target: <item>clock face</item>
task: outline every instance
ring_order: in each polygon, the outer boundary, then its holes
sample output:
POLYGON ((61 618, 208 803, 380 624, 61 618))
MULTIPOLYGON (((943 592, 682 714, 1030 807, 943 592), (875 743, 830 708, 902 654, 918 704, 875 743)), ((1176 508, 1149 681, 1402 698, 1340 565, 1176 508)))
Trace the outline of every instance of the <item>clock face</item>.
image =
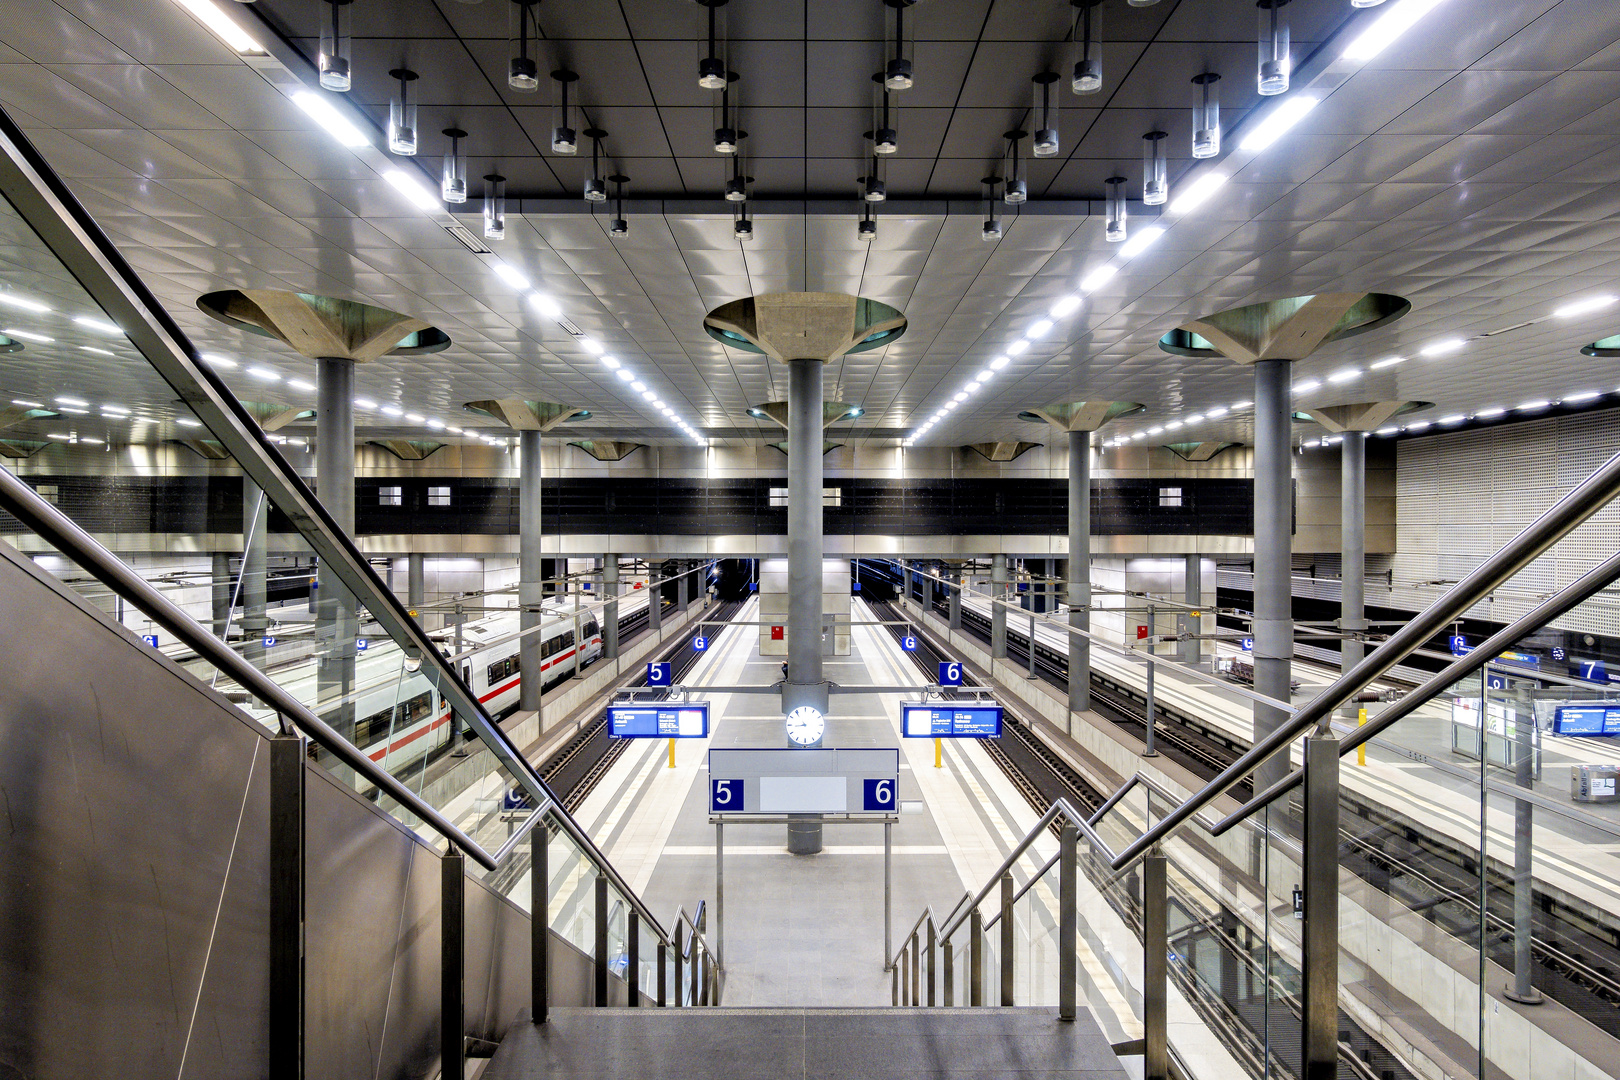
POLYGON ((818 741, 824 733, 824 718, 818 710, 810 706, 800 706, 790 711, 786 718, 786 732, 791 741, 799 745, 808 746, 818 741))

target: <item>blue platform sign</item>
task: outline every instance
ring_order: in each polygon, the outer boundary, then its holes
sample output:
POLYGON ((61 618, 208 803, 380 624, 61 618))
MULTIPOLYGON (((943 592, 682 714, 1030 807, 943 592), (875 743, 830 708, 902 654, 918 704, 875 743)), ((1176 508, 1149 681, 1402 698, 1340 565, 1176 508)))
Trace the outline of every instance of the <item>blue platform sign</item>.
POLYGON ((1497 690, 1505 690, 1509 688, 1508 680, 1504 675, 1494 673, 1487 675, 1487 685, 1488 689, 1497 690))
POLYGON ((159 647, 159 639, 158 634, 153 634, 143 635, 143 640, 146 644, 155 649, 159 647))
POLYGON ((716 813, 741 811, 743 807, 745 792, 745 781, 741 778, 711 778, 711 812, 716 813))
POLYGON ((694 651, 703 652, 708 648, 709 642, 706 636, 701 634, 693 636, 692 645, 694 651))
POLYGON ((903 651, 912 652, 916 650, 918 646, 917 638, 911 635, 907 635, 901 638, 900 644, 903 651))
POLYGON ((262 639, 262 646, 267 649, 276 645, 277 640, 274 636, 266 635, 262 639))
POLYGON ((1564 661, 1566 658, 1566 652, 1564 648, 1555 646, 1551 650, 1551 656, 1554 661, 1564 661))
POLYGON ((902 703, 902 736, 910 738, 1000 738, 1005 710, 1001 705, 961 702, 941 702, 937 703, 902 703))
POLYGON ((1254 647, 1254 641, 1252 637, 1243 637, 1240 642, 1241 650, 1247 652, 1252 652, 1254 647))
POLYGON ((1450 652, 1455 656, 1464 656, 1474 648, 1468 644, 1466 637, 1459 635, 1452 635, 1449 640, 1450 652))
POLYGON ((649 662, 647 666, 646 685, 650 687, 667 687, 672 685, 672 665, 668 662, 649 662))
POLYGON ((355 647, 358 652, 363 652, 367 650, 369 644, 368 639, 362 638, 357 638, 355 641, 355 647))
POLYGON ((709 735, 710 708, 708 702, 611 705, 608 710, 610 736, 621 738, 703 738, 709 735))
POLYGON ((854 581, 856 582, 852 582, 852 592, 860 592, 862 589, 862 584, 858 581, 854 581))
POLYGON ((758 592, 758 582, 751 581, 749 584, 749 592, 758 592))
POLYGON ((941 661, 939 665, 939 686, 961 686, 963 681, 963 673, 961 661, 941 661))
POLYGON ((883 811, 894 812, 897 808, 897 784, 894 779, 886 778, 874 779, 866 777, 863 781, 863 810, 871 812, 883 811))

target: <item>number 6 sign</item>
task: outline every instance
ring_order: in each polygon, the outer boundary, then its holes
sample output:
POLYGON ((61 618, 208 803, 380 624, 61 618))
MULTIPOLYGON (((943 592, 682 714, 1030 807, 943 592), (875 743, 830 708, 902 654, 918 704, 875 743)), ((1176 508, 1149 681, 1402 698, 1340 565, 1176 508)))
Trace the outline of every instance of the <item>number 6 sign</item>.
POLYGON ((896 782, 893 778, 863 779, 863 811, 886 811, 893 812, 896 808, 896 782))
POLYGON ((963 679, 962 664, 956 661, 947 661, 939 663, 939 686, 962 686, 963 679))

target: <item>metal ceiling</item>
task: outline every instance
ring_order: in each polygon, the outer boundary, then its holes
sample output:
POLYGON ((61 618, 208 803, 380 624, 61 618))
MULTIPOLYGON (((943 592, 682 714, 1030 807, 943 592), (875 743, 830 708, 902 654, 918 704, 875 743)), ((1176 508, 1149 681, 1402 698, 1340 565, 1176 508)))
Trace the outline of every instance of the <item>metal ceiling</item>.
MULTIPOLYGON (((702 313, 737 296, 789 287, 857 292, 904 309, 912 327, 896 345, 847 358, 829 372, 830 392, 867 410, 839 440, 892 439, 935 411, 1078 280, 1117 255, 1084 202, 1116 168, 1140 187, 1139 135, 1157 125, 1186 146, 1191 76, 1207 66, 1224 72, 1227 186, 1170 230, 929 434, 925 442, 954 444, 1035 437, 1020 409, 1078 397, 1144 401, 1148 410, 1103 432, 1127 435, 1249 398, 1249 376, 1235 364, 1166 355, 1157 338, 1186 319, 1239 304, 1313 292, 1375 290, 1409 297, 1414 311, 1398 324, 1330 346, 1298 368, 1300 382, 1357 367, 1363 374, 1298 395, 1303 405, 1403 397, 1437 402, 1433 417, 1620 388, 1620 373, 1577 349, 1620 328, 1620 309, 1522 327, 1428 360, 1424 344, 1526 323, 1586 294, 1619 292, 1620 6, 1606 0, 1444 0, 1397 43, 1365 65, 1338 61, 1345 40, 1380 9, 1353 14, 1347 0, 1294 0, 1296 79, 1323 102, 1280 142, 1258 153, 1238 149, 1253 94, 1252 0, 1167 0, 1146 9, 1104 0, 1107 86, 1099 98, 1064 97, 1064 157, 1032 166, 1032 198, 996 244, 979 240, 980 206, 962 204, 995 159, 998 133, 1023 119, 1032 73, 1068 63, 1068 4, 1014 0, 929 0, 915 8, 917 87, 899 94, 901 139, 874 243, 855 239, 853 186, 882 31, 878 0, 730 0, 731 66, 744 75, 744 127, 755 134, 756 241, 739 246, 718 193, 724 162, 707 151, 708 93, 695 86, 702 10, 688 0, 543 5, 542 24, 560 61, 575 69, 589 121, 607 127, 612 165, 634 177, 630 235, 617 238, 575 198, 585 163, 536 151, 551 121, 548 95, 514 95, 499 85, 506 49, 502 3, 355 0, 356 104, 385 118, 390 66, 421 70, 422 131, 465 127, 474 178, 494 167, 512 178, 514 212, 496 253, 558 299, 569 318, 639 373, 684 418, 720 438, 774 438, 745 409, 783 394, 767 360, 720 346, 701 331, 702 313), (1407 362, 1374 372, 1369 363, 1397 353, 1407 362), (794 203, 850 192, 848 204, 794 203)), ((0 20, 0 100, 61 171, 200 347, 242 359, 228 377, 245 399, 269 396, 244 370, 251 362, 313 382, 312 366, 201 316, 195 297, 221 287, 285 288, 344 296, 420 315, 453 336, 448 352, 369 365, 358 374, 361 395, 454 425, 480 427, 459 405, 483 397, 530 397, 587 405, 595 435, 661 442, 677 434, 571 337, 496 278, 488 265, 380 180, 372 160, 337 145, 286 98, 287 73, 233 54, 173 0, 134 0, 115 9, 91 0, 11 0, 0 20)), ((58 343, 0 357, 2 398, 63 394, 164 408, 163 388, 133 385, 77 349, 108 340, 58 320, 58 343)), ((251 8, 311 53, 318 6, 312 0, 261 0, 251 8)), ((59 288, 21 237, 7 235, 0 285, 24 292, 59 288)), ((1242 411, 1150 440, 1248 439, 1242 411)), ((362 434, 424 435, 394 419, 364 415, 362 434)), ((313 405, 315 395, 280 384, 279 401, 313 405)), ((420 164, 436 174, 438 145, 426 138, 420 164)), ((1171 160, 1172 200, 1191 162, 1171 160)), ((26 314, 0 310, 0 324, 25 326, 26 314)))

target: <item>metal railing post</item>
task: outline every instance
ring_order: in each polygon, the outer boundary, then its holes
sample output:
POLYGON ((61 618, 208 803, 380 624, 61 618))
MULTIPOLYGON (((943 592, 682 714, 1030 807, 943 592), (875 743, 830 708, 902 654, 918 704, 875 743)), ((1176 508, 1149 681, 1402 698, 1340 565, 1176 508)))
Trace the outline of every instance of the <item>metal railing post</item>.
POLYGON ((951 942, 947 939, 939 943, 942 953, 943 983, 943 1006, 948 1007, 954 1007, 954 957, 951 942))
POLYGON ((605 1007, 608 1003, 608 883, 605 875, 598 874, 595 879, 594 948, 594 1004, 598 1007, 605 1007))
POLYGON ((1059 988, 1059 1020, 1072 1022, 1076 1016, 1077 962, 1077 894, 1078 828, 1072 824, 1064 824, 1060 838, 1058 946, 1059 988))
POLYGON ((936 927, 931 916, 927 919, 926 932, 927 966, 926 999, 927 1007, 936 1007, 937 955, 936 927))
POLYGON ((1000 1006, 1010 1006, 1014 1005, 1014 931, 1013 910, 1015 887, 1012 875, 1007 873, 1001 877, 1000 918, 1000 971, 1001 995, 1000 1006))
POLYGON ((465 1016, 465 859, 460 849, 452 848, 441 857, 441 1071, 446 1078, 465 1075, 465 1016))
POLYGON ((701 959, 701 948, 697 938, 697 930, 694 926, 693 934, 688 940, 689 959, 688 964, 688 981, 690 988, 692 1006, 702 1005, 702 982, 700 969, 701 959))
POLYGON ((1151 648, 1145 676, 1145 707, 1146 733, 1143 757, 1158 757, 1155 745, 1155 686, 1156 666, 1151 658, 1151 648))
POLYGON ((672 934, 674 990, 672 1007, 680 1008, 685 1004, 683 988, 685 959, 683 945, 683 933, 679 915, 674 922, 672 934))
POLYGON ((656 997, 656 1003, 659 1008, 663 1008, 668 1004, 667 983, 668 946, 661 940, 656 947, 657 962, 656 997))
POLYGON ((546 1023, 549 1015, 550 936, 549 931, 549 828, 542 820, 531 833, 531 1019, 534 1024, 546 1023))
POLYGON ((976 1007, 982 1005, 983 989, 983 944, 984 940, 983 915, 975 908, 970 916, 969 969, 969 996, 968 1005, 976 1007))
POLYGON ((910 985, 909 1002, 910 1006, 915 1007, 920 1004, 920 966, 921 962, 918 935, 914 930, 908 940, 910 985))
POLYGON ((626 979, 628 990, 627 1006, 632 1008, 640 1006, 640 971, 639 915, 632 909, 627 915, 627 960, 626 979))
POLYGON ((1167 859, 1155 850, 1142 860, 1144 951, 1143 1025, 1144 1035, 1144 1080, 1169 1080, 1169 1056, 1167 1036, 1168 972, 1167 859))
POLYGON ((898 1008, 900 1004, 900 974, 903 964, 903 957, 901 961, 895 964, 891 967, 891 1005, 898 1008))
POLYGON ((269 1077, 273 1080, 302 1080, 304 1073, 305 1019, 305 960, 304 937, 305 907, 305 744, 302 737, 287 730, 271 739, 270 794, 270 912, 270 980, 268 1008, 269 1077))
POLYGON ((1301 936, 1302 974, 1302 1080, 1329 1080, 1337 1076, 1338 1060, 1339 779, 1339 741, 1332 734, 1314 734, 1305 746, 1304 819, 1302 849, 1303 926, 1301 936))

